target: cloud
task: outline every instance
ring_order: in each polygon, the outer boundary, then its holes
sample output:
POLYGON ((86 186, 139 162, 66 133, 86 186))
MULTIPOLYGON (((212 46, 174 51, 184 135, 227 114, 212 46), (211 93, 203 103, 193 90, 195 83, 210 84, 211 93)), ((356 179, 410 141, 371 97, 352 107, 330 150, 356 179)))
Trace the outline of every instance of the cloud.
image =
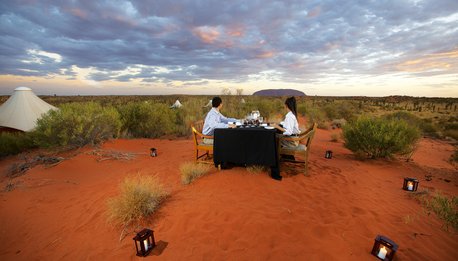
POLYGON ((271 80, 304 83, 320 81, 324 75, 332 74, 341 76, 356 75, 376 76, 388 74, 409 73, 412 78, 424 75, 458 74, 456 58, 458 33, 458 1, 451 0, 395 1, 342 1, 328 0, 313 2, 297 0, 281 1, 215 1, 190 1, 186 0, 174 1, 108 1, 50 1, 1 1, 0 6, 0 75, 46 76, 65 75, 75 78, 78 73, 74 68, 88 69, 84 77, 87 81, 101 82, 106 81, 158 83, 177 81, 188 82, 192 85, 209 80, 221 80, 231 82, 243 82, 255 78, 267 78, 271 80))

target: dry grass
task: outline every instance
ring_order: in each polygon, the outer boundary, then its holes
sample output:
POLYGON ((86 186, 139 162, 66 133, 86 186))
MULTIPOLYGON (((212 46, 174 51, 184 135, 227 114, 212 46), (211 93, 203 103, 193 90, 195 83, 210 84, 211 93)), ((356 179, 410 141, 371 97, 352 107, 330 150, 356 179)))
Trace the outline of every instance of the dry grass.
POLYGON ((205 164, 200 164, 193 162, 185 162, 180 166, 181 180, 183 184, 189 184, 194 180, 204 175, 209 172, 210 168, 210 166, 205 164))
POLYGON ((417 192, 413 193, 412 192, 411 196, 419 201, 426 209, 428 214, 432 211, 441 219, 445 221, 444 227, 447 231, 450 226, 457 230, 458 230, 458 197, 453 197, 450 199, 441 193, 437 192, 433 195, 427 190, 417 192))
POLYGON ((246 168, 248 172, 254 174, 258 174, 266 172, 266 167, 259 165, 250 165, 252 166, 247 166, 246 168))
POLYGON ((131 224, 138 222, 154 213, 154 212, 168 195, 168 193, 165 189, 162 184, 160 184, 154 176, 148 176, 138 175, 131 177, 126 177, 120 185, 120 194, 116 197, 112 198, 108 200, 108 208, 109 220, 117 224, 122 224, 125 228, 131 224))

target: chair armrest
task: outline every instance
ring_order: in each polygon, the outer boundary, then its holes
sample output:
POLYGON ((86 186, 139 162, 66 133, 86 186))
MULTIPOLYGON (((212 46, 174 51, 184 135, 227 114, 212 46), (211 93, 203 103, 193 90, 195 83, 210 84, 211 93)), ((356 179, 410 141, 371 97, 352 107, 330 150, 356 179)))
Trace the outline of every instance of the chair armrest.
POLYGON ((214 139, 214 136, 203 135, 202 133, 201 137, 203 138, 210 139, 214 139))

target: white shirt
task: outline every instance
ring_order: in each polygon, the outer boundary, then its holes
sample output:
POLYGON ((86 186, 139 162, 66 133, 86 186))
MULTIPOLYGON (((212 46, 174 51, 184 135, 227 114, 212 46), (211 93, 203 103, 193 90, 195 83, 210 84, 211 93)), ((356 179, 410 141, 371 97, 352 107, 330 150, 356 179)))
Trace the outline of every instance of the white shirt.
POLYGON ((296 134, 300 134, 299 125, 296 116, 290 111, 286 114, 284 122, 283 127, 285 130, 285 132, 283 132, 283 135, 287 135, 288 136, 296 134))
POLYGON ((208 113, 205 119, 202 134, 212 136, 215 128, 228 128, 228 122, 232 121, 234 122, 237 120, 232 118, 228 118, 222 115, 217 109, 213 107, 208 113))

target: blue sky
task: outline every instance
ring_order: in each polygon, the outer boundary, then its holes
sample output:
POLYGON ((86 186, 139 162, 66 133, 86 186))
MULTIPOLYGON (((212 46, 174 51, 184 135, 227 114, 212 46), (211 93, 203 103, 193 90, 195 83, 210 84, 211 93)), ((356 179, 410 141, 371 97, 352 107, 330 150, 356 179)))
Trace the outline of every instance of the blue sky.
POLYGON ((423 96, 458 97, 458 0, 339 1, 335 0, 313 1, 249 1, 243 0, 219 1, 118 1, 114 0, 104 1, 35 1, 31 0, 15 1, 2 0, 0 6, 0 95, 10 94, 17 86, 31 87, 37 94, 98 94, 220 94, 224 88, 244 90, 244 95, 265 88, 291 88, 300 90, 309 95, 327 95, 346 96, 353 95, 376 96, 400 95, 423 96))

